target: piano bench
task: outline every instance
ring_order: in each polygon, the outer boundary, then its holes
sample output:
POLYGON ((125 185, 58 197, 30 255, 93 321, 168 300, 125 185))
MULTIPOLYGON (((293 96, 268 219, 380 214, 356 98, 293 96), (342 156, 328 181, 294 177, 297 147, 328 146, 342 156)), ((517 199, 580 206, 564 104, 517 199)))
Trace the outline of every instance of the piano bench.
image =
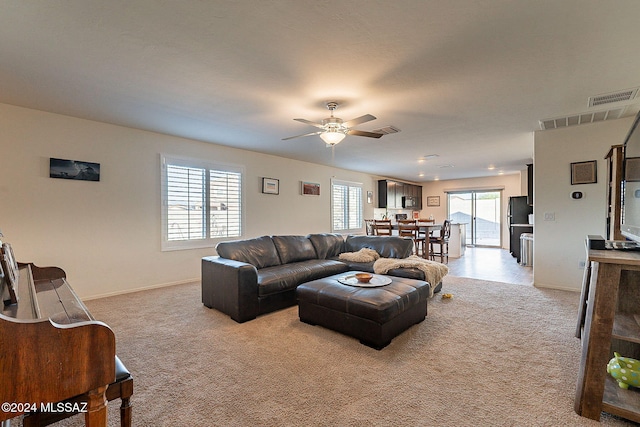
MULTIPOLYGON (((132 410, 130 402, 130 398, 133 393, 133 377, 116 355, 115 363, 116 367, 116 378, 115 382, 109 385, 106 391, 106 398, 108 402, 117 399, 121 399, 120 414, 120 423, 121 427, 131 427, 132 417, 132 410)), ((24 415, 23 422, 23 427, 38 427, 47 426, 54 423, 77 414, 78 412, 31 412, 24 415)), ((83 394, 63 401, 70 404, 88 401, 87 395, 83 394)))

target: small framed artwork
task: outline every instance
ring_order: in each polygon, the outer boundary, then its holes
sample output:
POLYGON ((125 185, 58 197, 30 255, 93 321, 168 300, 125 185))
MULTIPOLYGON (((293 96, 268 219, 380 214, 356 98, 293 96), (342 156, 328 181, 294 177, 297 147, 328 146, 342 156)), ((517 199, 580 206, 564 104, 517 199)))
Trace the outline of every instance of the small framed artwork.
POLYGON ((640 182, 640 157, 633 157, 631 158, 627 158, 623 161, 625 161, 625 182, 640 182))
POLYGON ((316 183, 308 182, 301 182, 301 190, 303 195, 308 195, 319 196, 320 194, 320 184, 316 183))
POLYGON ((279 193, 279 179, 267 178, 263 177, 262 180, 262 193, 267 194, 273 194, 278 195, 279 193))
POLYGON ((596 159, 591 161, 577 162, 571 163, 571 185, 582 184, 591 184, 597 182, 597 163, 596 159))
POLYGON ((372 204, 373 202, 373 192, 371 191, 367 191, 367 202, 368 204, 372 204))
POLYGON ((70 179, 74 180, 93 181, 100 181, 100 164, 91 162, 72 160, 54 158, 50 158, 50 178, 70 179))
POLYGON ((428 196, 427 199, 427 206, 430 207, 439 207, 440 205, 440 196, 428 196))

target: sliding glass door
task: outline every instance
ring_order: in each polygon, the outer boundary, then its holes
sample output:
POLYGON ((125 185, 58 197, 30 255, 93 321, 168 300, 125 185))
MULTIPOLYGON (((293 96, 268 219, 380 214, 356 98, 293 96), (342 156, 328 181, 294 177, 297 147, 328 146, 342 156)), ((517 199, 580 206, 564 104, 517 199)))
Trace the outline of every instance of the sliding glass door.
POLYGON ((448 193, 448 206, 449 218, 455 223, 462 223, 467 224, 466 243, 469 246, 501 247, 501 191, 461 191, 448 193))

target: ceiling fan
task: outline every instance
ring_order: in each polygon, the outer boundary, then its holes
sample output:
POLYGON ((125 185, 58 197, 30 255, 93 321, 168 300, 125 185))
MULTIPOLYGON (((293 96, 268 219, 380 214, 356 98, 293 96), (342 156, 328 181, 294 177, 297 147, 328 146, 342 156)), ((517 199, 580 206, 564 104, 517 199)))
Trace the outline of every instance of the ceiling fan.
POLYGON ((284 138, 281 140, 287 140, 300 137, 315 135, 319 135, 328 145, 333 146, 342 141, 346 135, 353 135, 374 138, 380 138, 383 134, 379 133, 357 130, 351 127, 376 119, 376 117, 370 114, 364 115, 345 122, 340 118, 334 116, 334 111, 339 105, 335 102, 328 102, 327 107, 331 113, 330 117, 323 119, 321 123, 316 123, 305 119, 297 118, 294 120, 320 128, 320 131, 284 138))

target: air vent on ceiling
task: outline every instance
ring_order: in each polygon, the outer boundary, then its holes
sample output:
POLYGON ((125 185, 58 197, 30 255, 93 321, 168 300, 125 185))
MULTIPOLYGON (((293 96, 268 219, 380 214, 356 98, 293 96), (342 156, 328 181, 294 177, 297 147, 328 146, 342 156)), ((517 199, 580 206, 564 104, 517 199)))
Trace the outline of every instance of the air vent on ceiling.
POLYGON ((633 89, 628 89, 611 93, 605 94, 589 97, 589 107, 594 107, 606 104, 633 100, 636 96, 639 88, 631 88, 633 89))
POLYGON ((396 133, 400 132, 400 129, 394 126, 389 125, 385 127, 373 130, 370 132, 377 133, 384 135, 396 133))
POLYGON ((564 127, 596 122, 607 120, 611 120, 620 118, 635 114, 634 109, 624 106, 623 107, 593 112, 587 112, 574 115, 540 120, 540 128, 543 130, 555 129, 564 127))

